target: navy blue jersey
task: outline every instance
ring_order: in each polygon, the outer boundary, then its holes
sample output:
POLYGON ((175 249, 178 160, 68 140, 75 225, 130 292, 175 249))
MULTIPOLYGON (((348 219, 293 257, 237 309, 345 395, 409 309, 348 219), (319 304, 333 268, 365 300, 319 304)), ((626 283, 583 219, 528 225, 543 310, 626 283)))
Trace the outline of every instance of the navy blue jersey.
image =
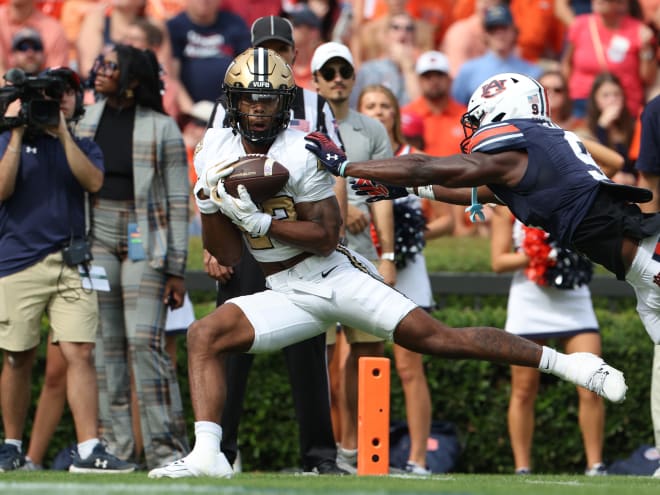
POLYGON ((470 140, 467 152, 497 153, 515 150, 526 151, 528 155, 528 167, 519 184, 514 187, 488 183, 489 188, 524 224, 541 228, 552 235, 562 247, 572 248, 586 255, 593 261, 601 264, 621 278, 625 275, 621 255, 622 237, 641 239, 660 226, 660 214, 650 218, 642 214, 638 207, 631 203, 649 201, 652 194, 647 190, 614 183, 605 176, 576 135, 551 123, 526 119, 516 119, 487 125, 477 130, 470 140))

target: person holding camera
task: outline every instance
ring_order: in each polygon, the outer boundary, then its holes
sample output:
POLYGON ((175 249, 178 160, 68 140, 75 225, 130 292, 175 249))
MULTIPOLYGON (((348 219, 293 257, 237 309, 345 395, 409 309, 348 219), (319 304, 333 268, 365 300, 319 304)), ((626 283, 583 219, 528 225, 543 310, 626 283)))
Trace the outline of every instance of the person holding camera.
POLYGON ((40 338, 40 322, 44 313, 48 316, 54 341, 58 343, 68 367, 67 378, 68 401, 74 420, 78 443, 70 470, 74 472, 128 472, 134 470, 134 465, 121 461, 107 451, 97 436, 98 399, 95 370, 92 358, 98 322, 97 294, 83 283, 89 272, 90 257, 85 230, 85 193, 99 190, 104 178, 103 159, 99 147, 90 139, 76 139, 67 124, 83 114, 81 83, 76 73, 66 68, 55 68, 35 77, 22 77, 13 72, 14 89, 0 124, 9 129, 0 134, 0 292, 0 346, 3 350, 2 389, 0 404, 5 440, 0 446, 0 472, 19 469, 25 461, 22 451, 23 431, 31 396, 31 372, 40 338))

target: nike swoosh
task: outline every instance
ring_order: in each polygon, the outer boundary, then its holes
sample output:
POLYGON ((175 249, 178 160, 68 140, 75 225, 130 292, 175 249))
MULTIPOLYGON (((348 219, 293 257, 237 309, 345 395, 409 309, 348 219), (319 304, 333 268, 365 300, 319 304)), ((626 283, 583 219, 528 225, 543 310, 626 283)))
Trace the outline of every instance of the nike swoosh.
POLYGON ((334 267, 324 272, 321 272, 321 274, 322 278, 326 278, 333 270, 337 268, 337 266, 334 266, 334 267))

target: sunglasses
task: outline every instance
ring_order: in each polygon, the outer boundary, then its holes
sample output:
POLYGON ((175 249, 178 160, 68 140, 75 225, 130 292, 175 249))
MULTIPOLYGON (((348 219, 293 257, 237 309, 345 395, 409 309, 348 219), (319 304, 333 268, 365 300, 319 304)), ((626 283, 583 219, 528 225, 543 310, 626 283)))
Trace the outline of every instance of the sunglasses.
POLYGON ((101 73, 107 76, 111 76, 115 71, 119 69, 119 65, 116 62, 104 60, 103 58, 98 58, 95 62, 92 71, 95 73, 101 73))
POLYGON ((37 52, 43 51, 43 45, 34 42, 28 41, 24 41, 20 43, 15 47, 15 51, 24 52, 26 52, 30 50, 37 52))
MULTIPOLYGON (((334 67, 324 67, 319 70, 319 72, 324 79, 329 82, 335 79, 337 71, 334 67)), ((339 74, 343 79, 347 80, 353 77, 354 73, 353 67, 349 65, 343 65, 338 69, 339 74)))
POLYGON ((399 31, 414 32, 415 28, 415 26, 411 24, 407 24, 403 25, 392 23, 389 27, 394 30, 399 31))

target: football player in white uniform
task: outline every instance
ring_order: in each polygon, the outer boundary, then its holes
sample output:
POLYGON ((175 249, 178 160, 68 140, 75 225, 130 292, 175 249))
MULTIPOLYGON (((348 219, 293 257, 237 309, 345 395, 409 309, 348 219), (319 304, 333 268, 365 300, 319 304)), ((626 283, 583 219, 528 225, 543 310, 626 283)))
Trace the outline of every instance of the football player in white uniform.
POLYGON ((232 469, 220 449, 222 430, 220 424, 225 388, 224 361, 226 353, 271 351, 323 332, 336 321, 367 331, 417 352, 453 358, 472 358, 539 368, 589 389, 615 402, 624 400, 626 387, 622 373, 606 364, 600 357, 586 353, 564 354, 494 328, 480 327, 454 329, 434 319, 425 311, 382 281, 373 265, 338 242, 341 218, 337 202, 332 192, 333 179, 305 148, 304 133, 286 128, 294 83, 290 67, 275 52, 260 48, 251 48, 237 57, 227 70, 224 83, 231 129, 213 128, 207 132, 195 159, 199 180, 195 188, 195 195, 202 214, 204 245, 223 265, 232 265, 241 254, 239 231, 228 225, 228 219, 240 228, 245 238, 245 244, 259 262, 266 276, 268 289, 260 293, 233 298, 190 326, 187 336, 190 386, 195 418, 195 445, 189 456, 149 472, 149 477, 232 476, 232 469), (247 153, 263 153, 283 163, 290 171, 289 181, 280 192, 260 205, 254 203, 245 189, 239 186, 239 198, 230 197, 224 189, 222 178, 228 175, 236 158, 247 153))

